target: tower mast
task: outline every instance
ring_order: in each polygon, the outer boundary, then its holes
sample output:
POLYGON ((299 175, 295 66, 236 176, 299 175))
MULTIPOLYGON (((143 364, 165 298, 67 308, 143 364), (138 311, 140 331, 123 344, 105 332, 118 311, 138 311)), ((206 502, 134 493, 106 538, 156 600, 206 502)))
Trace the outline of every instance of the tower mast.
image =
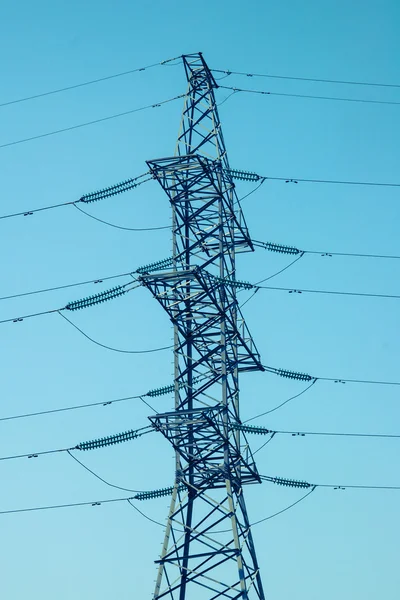
POLYGON ((237 252, 253 251, 253 247, 232 180, 214 93, 217 84, 202 56, 202 53, 182 56, 188 85, 175 156, 147 161, 150 171, 166 193, 171 204, 173 217, 173 269, 141 274, 141 280, 166 311, 174 326, 174 364, 175 410, 150 417, 153 426, 165 436, 174 447, 176 459, 176 476, 162 551, 158 564, 158 572, 153 599, 187 600, 242 599, 265 599, 243 493, 243 485, 261 483, 247 440, 236 426, 240 423, 238 374, 244 371, 263 370, 259 355, 238 307, 237 290, 247 286, 236 279, 235 257, 237 252))

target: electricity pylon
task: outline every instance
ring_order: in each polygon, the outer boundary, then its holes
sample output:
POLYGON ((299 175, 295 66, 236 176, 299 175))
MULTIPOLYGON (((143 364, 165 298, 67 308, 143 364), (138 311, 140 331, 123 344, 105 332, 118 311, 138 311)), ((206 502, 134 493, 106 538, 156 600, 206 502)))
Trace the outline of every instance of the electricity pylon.
POLYGON ((214 94, 218 85, 200 53, 182 57, 188 86, 175 156, 148 161, 150 171, 166 193, 172 206, 173 248, 172 269, 143 273, 140 279, 166 311, 174 326, 174 364, 175 410, 150 417, 153 427, 164 435, 174 448, 176 457, 176 475, 164 540, 153 599, 168 598, 174 600, 261 599, 265 598, 243 493, 243 485, 261 482, 250 450, 243 433, 239 431, 239 372, 265 369, 238 307, 237 291, 248 284, 236 280, 235 256, 237 252, 253 251, 253 246, 233 184, 214 94))

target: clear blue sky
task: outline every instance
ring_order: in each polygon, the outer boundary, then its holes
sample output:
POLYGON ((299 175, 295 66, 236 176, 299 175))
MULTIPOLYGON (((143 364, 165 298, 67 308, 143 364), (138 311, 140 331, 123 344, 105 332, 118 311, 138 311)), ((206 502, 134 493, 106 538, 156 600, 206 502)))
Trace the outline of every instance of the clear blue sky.
MULTIPOLYGON (((189 52, 202 51, 210 67, 308 77, 400 83, 398 69, 400 8, 394 0, 373 1, 205 2, 42 1, 19 1, 0 6, 1 102, 143 66, 189 52)), ((318 490, 301 505, 253 529, 268 598, 312 600, 398 598, 399 492, 318 490)), ((163 532, 125 504, 1 516, 0 595, 7 600, 131 599, 151 597, 163 532)), ((220 114, 232 166, 272 176, 387 181, 399 181, 399 106, 333 102, 290 98, 236 95, 221 106, 220 114)), ((265 363, 327 377, 400 380, 398 336, 400 301, 259 291, 244 312, 265 363)), ((150 355, 118 354, 93 345, 56 314, 1 326, 1 416, 135 395, 171 382, 173 357, 168 351, 150 355)), ((77 199, 86 193, 146 171, 145 160, 173 154, 182 105, 181 100, 164 107, 36 141, 0 149, 1 214, 77 199)), ((69 208, 0 222, 1 267, 0 296, 127 271, 170 254, 170 232, 136 233, 109 228, 69 208)), ((395 189, 268 183, 242 204, 253 237, 314 250, 398 254, 399 192, 395 189)), ((154 103, 186 91, 183 68, 173 65, 0 109, 1 144, 154 103)), ((258 454, 259 472, 321 483, 400 484, 398 470, 399 440, 279 437, 258 454)), ((397 388, 318 383, 306 394, 258 422, 271 428, 399 433, 400 408, 397 388)), ((70 446, 87 439, 145 425, 149 409, 138 400, 109 406, 35 418, 0 422, 0 456, 70 446)), ((0 463, 0 510, 128 496, 101 483, 64 454, 0 463)), ((143 349, 171 344, 172 329, 165 315, 143 288, 125 297, 73 315, 74 321, 98 341, 122 349, 143 349)), ((400 262, 310 256, 270 282, 280 286, 400 294, 400 262)), ((172 450, 157 435, 81 457, 93 470, 117 485, 140 490, 168 486, 173 482, 172 450)), ((94 215, 124 226, 141 227, 169 224, 170 212, 166 198, 154 182, 138 190, 88 207, 94 215)), ((230 77, 225 83, 282 92, 400 101, 400 90, 230 77)), ((269 409, 304 387, 262 373, 242 376, 241 397, 243 419, 269 409)), ((58 307, 99 290, 98 285, 0 302, 0 319, 58 307)), ((302 492, 266 484, 246 490, 251 521, 259 520, 295 501, 302 492)), ((240 258, 238 277, 254 282, 285 267, 289 259, 260 251, 240 258)), ((151 518, 165 521, 169 498, 139 505, 151 518)), ((172 397, 153 401, 158 411, 170 410, 172 397)), ((237 187, 241 196, 252 189, 243 184, 237 187)), ((228 94, 220 90, 219 102, 228 94)))

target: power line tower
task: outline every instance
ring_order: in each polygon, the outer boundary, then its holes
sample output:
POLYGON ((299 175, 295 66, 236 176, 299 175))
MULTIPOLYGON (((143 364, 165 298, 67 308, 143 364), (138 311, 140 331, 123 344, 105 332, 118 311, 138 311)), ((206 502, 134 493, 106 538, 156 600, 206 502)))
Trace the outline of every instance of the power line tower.
POLYGON ((149 417, 153 425, 174 446, 176 458, 176 476, 159 566, 153 600, 164 598, 176 600, 261 599, 265 598, 243 493, 243 485, 261 482, 249 446, 239 428, 239 372, 264 370, 257 351, 239 309, 236 293, 247 284, 236 280, 235 256, 237 252, 253 251, 253 247, 234 187, 213 91, 218 85, 200 53, 182 57, 188 86, 175 156, 148 161, 150 171, 166 193, 172 206, 173 224, 173 258, 171 270, 161 269, 143 274, 141 280, 168 314, 174 326, 174 365, 175 411, 149 417))

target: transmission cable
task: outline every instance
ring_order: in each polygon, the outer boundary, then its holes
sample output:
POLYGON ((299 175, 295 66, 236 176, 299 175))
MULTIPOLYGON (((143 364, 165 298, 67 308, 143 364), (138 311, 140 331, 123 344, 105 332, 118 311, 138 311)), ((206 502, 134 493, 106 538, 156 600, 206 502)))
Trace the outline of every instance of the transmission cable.
POLYGON ((74 323, 64 315, 61 311, 57 311, 61 317, 62 317, 72 326, 78 331, 86 338, 95 344, 101 347, 115 352, 127 354, 141 354, 152 353, 161 351, 173 348, 173 345, 169 345, 167 346, 144 350, 126 350, 113 347, 103 344, 97 341, 92 338, 81 329, 74 323))
MULTIPOLYGON (((364 186, 393 187, 400 187, 400 183, 385 182, 381 182, 338 180, 325 179, 307 178, 287 177, 267 176, 252 172, 236 169, 227 169, 228 172, 233 179, 249 182, 260 182, 259 186, 253 191, 256 191, 266 180, 277 181, 282 181, 288 184, 310 183, 325 184, 335 184, 343 185, 364 186)), ((248 196, 244 196, 243 199, 248 196)))
POLYGON ((277 406, 272 409, 269 410, 259 414, 244 421, 243 422, 244 424, 262 416, 264 416, 273 412, 274 412, 291 401, 301 396, 305 393, 316 383, 317 379, 314 379, 309 386, 308 386, 303 390, 299 393, 287 399, 277 406))
POLYGON ((144 67, 132 69, 127 71, 117 73, 107 76, 60 88, 53 90, 4 102, 0 103, 0 107, 3 107, 36 99, 79 88, 110 80, 129 75, 137 72, 141 72, 158 66, 162 66, 174 61, 180 57, 176 57, 170 59, 144 66, 144 67))
POLYGON ((265 91, 221 85, 218 88, 240 92, 271 96, 286 97, 309 99, 323 100, 347 102, 372 104, 393 105, 400 105, 400 102, 396 101, 373 100, 357 98, 356 99, 345 97, 322 96, 306 94, 289 93, 279 92, 265 91))
POLYGON ((128 272, 124 273, 84 281, 41 289, 32 291, 19 293, 6 296, 0 297, 0 301, 18 298, 37 294, 46 293, 79 286, 91 284, 97 284, 106 281, 114 279, 132 276, 133 272, 128 272))
MULTIPOLYGON (((343 490, 347 488, 351 489, 368 490, 386 490, 391 491, 400 490, 400 486, 377 486, 351 485, 341 486, 343 485, 309 484, 306 482, 297 482, 293 480, 285 480, 268 476, 261 476, 261 479, 270 483, 278 483, 281 485, 289 485, 289 487, 294 487, 311 488, 311 491, 318 487, 332 488, 336 490, 343 490), (296 484, 302 484, 299 486, 296 484), (282 483, 284 481, 287 483, 282 483)), ((122 498, 118 498, 96 501, 72 503, 23 508, 21 509, 13 509, 0 511, 0 515, 28 512, 84 506, 99 506, 103 504, 136 500, 135 497, 124 497, 122 498)), ((287 510, 305 498, 302 498, 290 506, 276 514, 267 518, 271 518, 287 510)), ((261 523, 263 519, 253 524, 261 523)))
POLYGON ((133 508, 141 515, 149 521, 162 527, 165 529, 165 524, 163 524, 151 518, 139 509, 132 503, 132 499, 128 497, 127 501, 129 505, 133 508))
POLYGON ((343 252, 321 251, 298 249, 297 247, 274 243, 256 240, 252 240, 252 243, 256 246, 275 253, 291 255, 296 255, 300 254, 305 255, 307 254, 312 255, 319 255, 323 257, 330 257, 337 256, 361 258, 393 259, 400 259, 400 255, 385 255, 379 254, 357 253, 343 252))
POLYGON ((304 495, 299 499, 285 508, 275 513, 257 521, 251 524, 251 528, 252 527, 259 524, 263 522, 271 519, 287 511, 304 500, 311 494, 315 491, 316 487, 314 486, 304 495))
POLYGON ((138 232, 143 231, 153 231, 160 230, 171 229, 171 226, 148 227, 146 228, 133 228, 117 225, 101 219, 85 211, 81 208, 75 203, 73 203, 74 207, 78 210, 83 214, 101 223, 112 227, 121 230, 138 232))
MULTIPOLYGON (((95 192, 85 194, 77 200, 65 202, 61 203, 14 213, 3 215, 0 216, 0 220, 21 216, 27 217, 39 212, 50 210, 66 206, 74 205, 77 209, 77 203, 83 203, 85 204, 95 202, 136 188, 153 179, 152 177, 145 178, 148 172, 129 179, 117 184, 112 185, 95 192)), ((149 228, 145 228, 141 229, 137 229, 137 231, 143 230, 148 232, 149 228)))
POLYGON ((99 480, 108 486, 111 487, 124 491, 135 493, 140 493, 144 491, 142 490, 136 490, 123 487, 113 484, 107 481, 100 476, 88 467, 82 462, 69 450, 67 450, 68 455, 75 461, 83 468, 90 473, 99 480))
MULTIPOLYGON (((340 252, 325 251, 303 250, 290 246, 257 240, 252 240, 253 244, 259 247, 276 253, 287 254, 301 254, 319 255, 322 257, 331 257, 335 256, 368 258, 387 259, 400 259, 400 255, 390 255, 340 252)), ((135 271, 92 279, 80 282, 68 284, 31 291, 0 297, 0 301, 59 290, 79 286, 90 284, 97 284, 109 280, 131 276, 135 271)), ((156 229, 165 229, 170 228, 170 226, 164 226, 156 229)), ((283 271, 280 271, 272 276, 273 277, 283 271)), ((245 302, 242 306, 250 300, 248 298, 245 302)), ((254 294, 259 290, 255 289, 254 294)), ((292 265, 288 265, 285 270, 290 266, 292 265)))
POLYGON ((83 502, 62 504, 56 505, 51 505, 35 507, 31 507, 27 508, 6 510, 0 511, 0 515, 20 513, 39 511, 58 509, 75 507, 88 506, 99 506, 103 504, 128 501, 130 499, 132 500, 133 498, 127 498, 123 498, 107 499, 106 500, 83 502))
POLYGON ((289 293, 296 294, 308 293, 330 295, 337 295, 359 297, 364 297, 392 299, 400 299, 400 295, 390 294, 365 293, 359 292, 348 292, 342 291, 326 290, 294 288, 289 288, 266 286, 255 284, 259 289, 263 289, 275 291, 285 291, 289 293))
POLYGON ((236 75, 250 77, 269 78, 287 80, 303 81, 312 82, 349 85, 368 86, 377 87, 400 88, 400 84, 394 84, 371 82, 348 80, 343 80, 327 79, 304 77, 287 76, 272 74, 264 74, 248 72, 233 71, 229 69, 225 70, 217 69, 211 69, 212 72, 221 73, 227 76, 236 75))
POLYGON ((348 485, 340 484, 330 484, 310 483, 306 481, 301 481, 285 478, 268 476, 266 475, 260 475, 260 478, 264 481, 275 484, 293 488, 314 488, 318 487, 323 488, 331 488, 337 490, 351 489, 370 490, 400 490, 400 486, 380 485, 358 485, 352 484, 348 485))
MULTIPOLYGON (((293 437, 317 436, 340 437, 372 438, 395 439, 400 439, 400 434, 372 433, 336 432, 315 431, 287 430, 272 429, 261 426, 249 426, 242 423, 237 423, 232 426, 233 430, 237 430, 246 434, 265 435, 269 435, 271 436, 264 445, 270 442, 273 437, 277 435, 289 435, 293 437)), ((259 452, 260 448, 255 452, 259 452)))
POLYGON ((89 451, 131 441, 148 434, 154 432, 153 425, 148 425, 135 430, 131 430, 106 436, 106 437, 89 440, 90 441, 81 442, 72 447, 48 450, 15 455, 11 455, 0 457, 0 461, 14 460, 24 458, 32 459, 40 456, 67 452, 68 453, 74 450, 81 451, 89 451))
POLYGON ((313 376, 307 373, 302 373, 285 369, 276 368, 269 365, 263 365, 266 372, 274 374, 287 379, 307 382, 320 380, 321 381, 329 381, 338 384, 344 384, 348 383, 363 384, 386 385, 393 386, 400 386, 400 382, 398 381, 362 380, 364 379, 351 379, 327 377, 319 377, 313 376))
POLYGON ((0 417, 0 422, 5 421, 44 415, 81 409, 101 406, 105 407, 116 403, 139 399, 153 411, 157 412, 148 402, 143 399, 146 397, 155 398, 174 393, 175 387, 174 383, 158 388, 149 390, 145 393, 132 396, 127 396, 110 400, 105 400, 98 402, 93 402, 84 404, 39 411, 22 414, 3 417, 0 417))
POLYGON ((269 276, 255 283, 254 285, 258 287, 259 285, 260 284, 273 278, 282 273, 291 267, 303 257, 304 253, 300 251, 300 254, 290 263, 272 275, 269 276))
POLYGON ((317 381, 326 381, 341 384, 351 383, 356 384, 378 385, 395 386, 400 386, 400 382, 394 381, 365 380, 359 379, 346 379, 323 377, 314 377, 310 375, 282 369, 278 369, 265 365, 263 365, 266 371, 289 379, 310 382, 308 386, 299 393, 292 396, 287 399, 273 408, 245 420, 243 424, 247 423, 251 421, 276 411, 290 402, 306 393, 310 388, 314 386, 317 381))
POLYGON ((132 281, 108 290, 104 291, 89 297, 71 302, 65 306, 57 309, 51 309, 49 310, 1 320, 0 324, 12 322, 21 322, 26 319, 54 313, 59 313, 64 310, 75 311, 108 301, 121 296, 139 287, 139 285, 132 285, 132 281))
POLYGON ((101 118, 56 130, 17 140, 0 145, 0 148, 8 147, 51 136, 85 127, 88 126, 111 120, 142 111, 153 108, 156 108, 182 98, 185 97, 185 94, 181 94, 176 96, 159 102, 134 109, 111 115, 101 118))
POLYGON ((139 399, 143 396, 138 395, 132 396, 124 397, 106 401, 96 402, 84 404, 79 405, 46 410, 3 417, 0 417, 0 422, 19 419, 58 413, 63 412, 77 410, 87 408, 103 406, 104 407, 116 403, 123 402, 135 399, 139 399))

